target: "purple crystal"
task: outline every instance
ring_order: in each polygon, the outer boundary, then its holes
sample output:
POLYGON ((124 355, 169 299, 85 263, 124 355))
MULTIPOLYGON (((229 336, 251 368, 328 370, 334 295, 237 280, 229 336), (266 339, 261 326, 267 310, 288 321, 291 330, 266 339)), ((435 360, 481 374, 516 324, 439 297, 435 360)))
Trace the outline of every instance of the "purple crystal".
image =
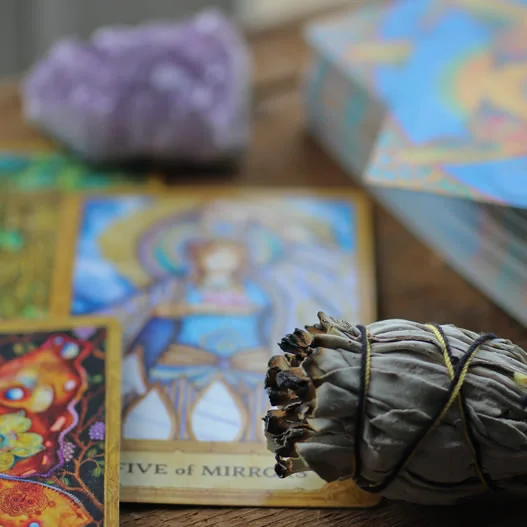
POLYGON ((190 18, 174 23, 150 23, 135 27, 111 27, 97 30, 88 42, 71 39, 60 40, 41 61, 34 66, 25 79, 22 92, 25 117, 87 159, 100 162, 145 159, 168 161, 212 162, 228 159, 243 153, 249 140, 251 62, 247 45, 234 24, 218 10, 206 10, 190 18))

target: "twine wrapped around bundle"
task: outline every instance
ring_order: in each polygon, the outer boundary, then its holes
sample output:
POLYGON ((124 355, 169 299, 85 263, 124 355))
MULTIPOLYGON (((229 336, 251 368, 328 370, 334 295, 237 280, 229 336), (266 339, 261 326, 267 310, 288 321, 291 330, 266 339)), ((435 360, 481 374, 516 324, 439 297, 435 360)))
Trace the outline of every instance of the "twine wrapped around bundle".
POLYGON ((284 337, 280 345, 284 353, 271 358, 266 379, 266 388, 273 408, 264 418, 269 449, 276 454, 276 472, 281 478, 297 472, 313 471, 328 482, 351 478, 363 489, 393 499, 425 504, 452 504, 490 490, 527 496, 527 410, 526 406, 527 352, 511 342, 493 335, 481 335, 450 325, 423 324, 399 319, 375 322, 364 328, 318 313, 319 323, 284 337))

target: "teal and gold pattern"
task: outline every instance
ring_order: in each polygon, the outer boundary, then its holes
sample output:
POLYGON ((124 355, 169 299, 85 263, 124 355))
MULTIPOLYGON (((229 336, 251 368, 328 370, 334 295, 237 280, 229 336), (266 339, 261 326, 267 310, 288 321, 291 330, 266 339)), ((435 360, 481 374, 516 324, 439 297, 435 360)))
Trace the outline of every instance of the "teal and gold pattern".
POLYGON ((0 319, 23 318, 40 318, 49 315, 52 293, 53 273, 56 252, 58 248, 60 225, 60 197, 54 191, 36 195, 29 193, 0 194, 0 285, 2 292, 0 299, 0 319))
POLYGON ((13 153, 0 151, 0 193, 7 192, 30 192, 54 190, 54 191, 101 190, 125 187, 142 187, 153 183, 153 177, 144 173, 113 169, 109 170, 91 166, 73 156, 59 152, 51 152, 13 153))

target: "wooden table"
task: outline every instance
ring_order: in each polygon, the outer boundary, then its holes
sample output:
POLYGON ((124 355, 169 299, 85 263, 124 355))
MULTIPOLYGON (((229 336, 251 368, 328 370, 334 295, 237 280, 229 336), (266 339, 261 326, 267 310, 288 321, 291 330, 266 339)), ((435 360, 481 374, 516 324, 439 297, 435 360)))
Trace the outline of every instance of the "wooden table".
MULTIPOLYGON (((309 56, 297 29, 291 28, 254 38, 253 46, 257 70, 255 78, 259 104, 255 110, 252 147, 240 170, 227 176, 214 176, 215 180, 242 185, 317 185, 324 186, 353 185, 348 176, 306 135, 303 125, 303 116, 296 80, 309 56)), ((452 323, 478 331, 492 331, 527 346, 526 329, 514 321, 463 280, 439 257, 426 248, 404 229, 391 215, 376 206, 374 213, 376 240, 379 318, 401 317, 424 322, 452 323)), ((522 504, 503 508, 485 501, 481 504, 444 509, 420 507, 405 504, 385 503, 373 510, 360 511, 336 510, 159 507, 122 505, 121 526, 162 527, 267 527, 297 526, 308 527, 363 527, 430 526, 469 527, 474 525, 508 527, 525 520, 522 504)), ((18 95, 14 86, 0 87, 0 141, 41 141, 40 136, 22 124, 18 95)), ((170 181, 188 183, 189 179, 173 175, 170 181)))

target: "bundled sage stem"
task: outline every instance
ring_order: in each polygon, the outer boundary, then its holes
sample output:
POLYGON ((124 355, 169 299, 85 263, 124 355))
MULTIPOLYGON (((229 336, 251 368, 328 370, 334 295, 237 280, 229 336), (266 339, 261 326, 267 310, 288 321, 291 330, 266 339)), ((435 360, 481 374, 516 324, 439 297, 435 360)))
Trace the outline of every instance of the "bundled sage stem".
POLYGON ((391 498, 426 504, 450 504, 491 490, 527 495, 527 409, 525 403, 527 371, 527 353, 508 340, 491 335, 482 335, 450 325, 423 324, 399 319, 376 322, 366 327, 352 325, 319 312, 319 323, 285 336, 280 344, 283 354, 271 358, 266 379, 266 388, 273 408, 264 418, 269 449, 276 454, 276 472, 281 478, 297 472, 313 471, 328 482, 352 477, 362 489, 391 498))

